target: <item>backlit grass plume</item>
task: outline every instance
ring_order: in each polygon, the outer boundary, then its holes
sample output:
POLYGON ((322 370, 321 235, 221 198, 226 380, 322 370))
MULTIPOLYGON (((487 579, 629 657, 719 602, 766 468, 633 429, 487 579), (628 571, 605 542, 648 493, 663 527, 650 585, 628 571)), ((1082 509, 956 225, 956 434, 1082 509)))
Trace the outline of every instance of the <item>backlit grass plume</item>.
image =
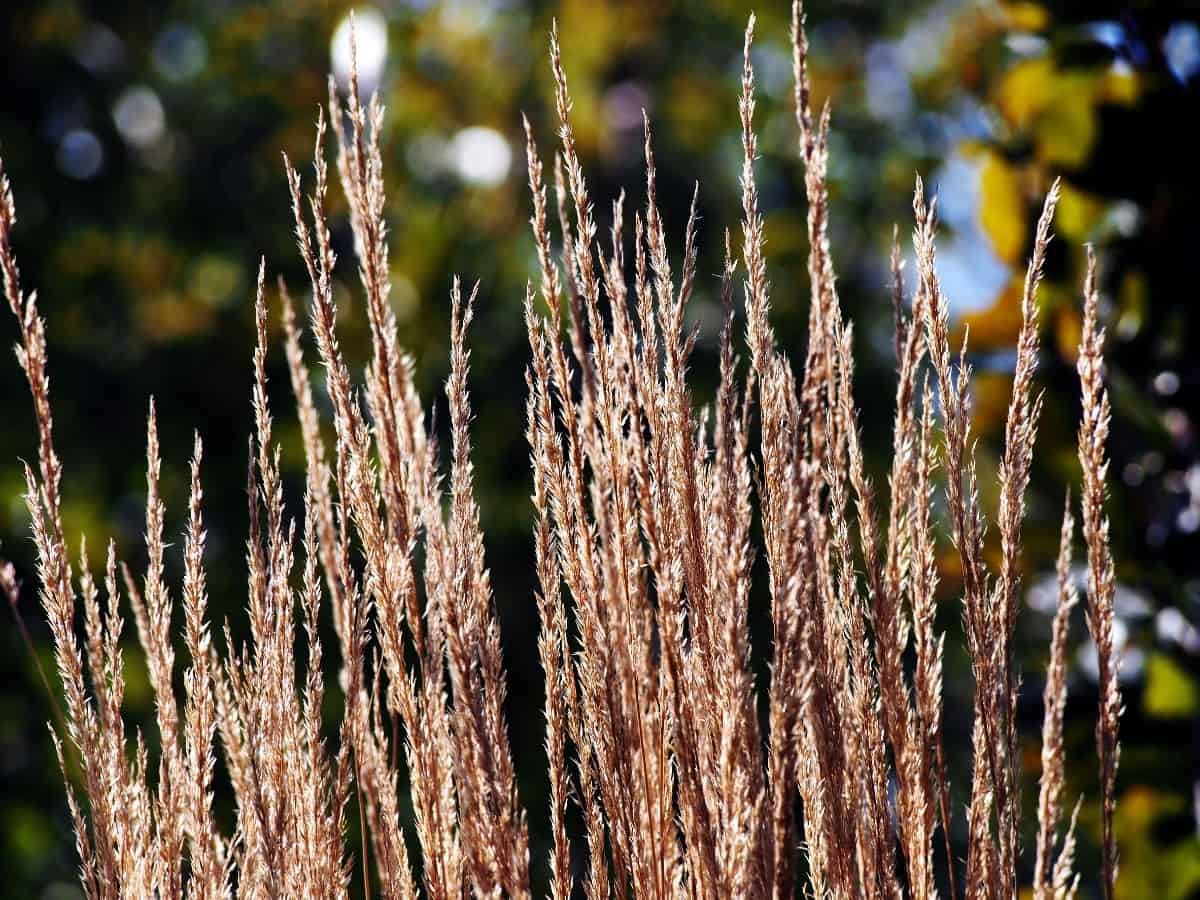
MULTIPOLYGON (((523 304, 529 344, 526 409, 532 485, 540 658, 545 675, 545 748, 549 785, 550 897, 883 897, 1054 898, 1074 894, 1074 821, 1062 815, 1067 623, 1076 598, 1069 574, 1075 521, 1069 500, 1063 522, 1058 605, 1049 652, 1036 846, 1023 847, 1015 626, 1021 605, 1022 523, 1040 412, 1038 291, 1059 185, 1047 192, 1020 301, 1022 319, 999 473, 998 565, 983 553, 990 517, 979 502, 966 345, 954 346, 936 258, 936 207, 918 179, 913 200, 914 299, 906 312, 898 242, 894 254, 897 374, 891 463, 882 489, 865 474, 854 380, 854 327, 842 314, 828 232, 829 109, 811 110, 803 13, 793 8, 796 131, 808 205, 808 347, 781 348, 771 325, 772 292, 755 171, 754 17, 746 28, 740 102, 742 219, 725 230, 718 390, 711 408, 698 409, 686 376, 697 334, 685 327, 701 238, 694 200, 678 251, 658 206, 652 123, 645 121, 643 202, 614 202, 611 234, 601 236, 576 143, 558 33, 549 38, 560 146, 553 155, 554 205, 533 127, 525 123, 537 271, 523 304), (951 802, 943 724, 943 636, 935 626, 938 557, 949 550, 961 564, 964 631, 974 684, 969 805, 951 802), (756 566, 764 571, 771 626, 769 679, 756 680, 748 614, 756 566), (967 835, 964 856, 950 841, 951 825, 967 835)), ((147 412, 146 572, 134 575, 108 546, 100 576, 64 531, 44 326, 34 294, 23 291, 11 243, 17 213, 6 177, 0 194, 0 270, 34 404, 39 451, 26 476, 41 605, 50 626, 65 708, 55 732, 87 897, 345 897, 358 868, 369 891, 390 898, 529 897, 530 844, 505 717, 505 667, 473 481, 468 333, 476 292, 452 284, 448 468, 441 461, 391 308, 379 101, 362 102, 354 76, 318 120, 311 176, 284 160, 298 247, 310 280, 303 305, 332 414, 331 445, 323 437, 299 311, 281 281, 277 297, 307 463, 302 509, 286 508, 267 390, 268 263, 259 268, 250 398, 256 425, 248 447, 247 642, 214 624, 207 609, 202 441, 195 437, 181 586, 167 585, 156 406, 147 412), (363 383, 356 382, 340 346, 328 199, 327 124, 337 148, 335 173, 348 204, 372 348, 363 383), (123 636, 129 616, 148 663, 161 753, 123 725, 123 636), (345 701, 335 734, 322 728, 327 670, 337 671, 345 701), (219 829, 212 806, 218 789, 235 798, 232 832, 219 829), (336 647, 320 643, 325 619, 332 621, 336 647), (352 854, 352 815, 366 838, 352 854)), ((1117 864, 1112 825, 1120 702, 1113 637, 1113 565, 1104 510, 1108 419, 1093 256, 1084 290, 1079 447, 1089 626, 1099 651, 1102 886, 1110 897, 1117 864)), ((0 584, 16 604, 15 575, 0 567, 0 584)))

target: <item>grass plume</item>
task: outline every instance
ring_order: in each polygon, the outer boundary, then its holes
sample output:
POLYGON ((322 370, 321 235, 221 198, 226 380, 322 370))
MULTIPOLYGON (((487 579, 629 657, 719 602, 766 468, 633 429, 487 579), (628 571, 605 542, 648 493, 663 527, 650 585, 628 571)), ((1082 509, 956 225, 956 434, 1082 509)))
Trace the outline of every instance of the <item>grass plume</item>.
MULTIPOLYGON (((1023 886, 1015 628, 1021 604, 1022 523, 1040 414, 1038 293, 1059 187, 1049 188, 1029 259, 999 481, 999 566, 983 553, 989 517, 978 498, 966 343, 955 349, 936 258, 936 206, 917 179, 914 198, 915 295, 906 310, 898 239, 892 257, 897 374, 890 467, 882 490, 866 474, 854 384, 854 326, 842 313, 829 234, 829 108, 811 110, 804 14, 795 2, 792 31, 797 136, 808 209, 809 343, 795 358, 777 342, 756 172, 754 17, 747 23, 739 104, 741 226, 725 233, 718 388, 711 409, 698 408, 686 375, 698 334, 685 326, 699 256, 698 184, 686 223, 668 223, 660 211, 652 122, 644 124, 645 198, 632 212, 633 258, 628 257, 626 194, 614 202, 611 234, 601 237, 575 137, 558 29, 549 36, 559 146, 553 157, 557 237, 535 130, 524 122, 537 270, 523 303, 529 346, 526 408, 545 709, 551 897, 931 897, 1014 898, 1023 886), (936 627, 942 524, 934 512, 939 479, 962 579, 962 615, 974 682, 970 801, 965 813, 952 803, 942 722, 944 637, 936 627), (772 636, 767 683, 756 680, 748 616, 755 566, 765 565, 772 636), (957 858, 950 834, 965 815, 966 859, 957 858)), ((56 734, 87 897, 346 897, 357 865, 366 888, 389 898, 530 897, 530 837, 505 718, 505 668, 473 477, 468 335, 477 291, 450 286, 449 466, 443 466, 391 308, 380 101, 361 99, 355 69, 345 98, 330 84, 330 109, 318 115, 311 177, 283 158, 297 246, 310 280, 301 304, 278 282, 284 348, 307 460, 302 510, 286 507, 266 373, 271 306, 264 259, 257 279, 247 482, 247 642, 209 618, 200 437, 194 439, 181 586, 167 584, 156 405, 147 412, 146 572, 138 582, 109 544, 101 590, 81 544, 76 564, 67 548, 50 401, 46 334, 35 294, 23 292, 12 244, 16 205, 0 163, 0 272, 35 410, 38 461, 25 469, 41 606, 50 628, 65 707, 56 734), (330 128, 352 229, 372 348, 361 384, 339 345, 326 155, 330 128), (125 733, 121 644, 127 608, 148 661, 160 751, 152 767, 145 737, 125 733), (332 410, 331 447, 323 435, 303 329, 309 330, 332 410), (336 735, 322 728, 327 673, 336 670, 345 698, 336 735), (213 815, 213 793, 227 785, 236 803, 232 833, 222 833, 213 815), (351 797, 364 839, 356 861, 349 842, 351 797), (410 784, 412 822, 401 815, 400 782, 410 784), (320 623, 332 620, 337 645, 322 646, 320 623), (180 605, 185 663, 175 660, 180 605)), ((1113 634, 1114 569, 1104 509, 1108 420, 1094 255, 1089 255, 1079 367, 1084 413, 1079 432, 1089 629, 1099 649, 1101 694, 1096 736, 1101 776, 1103 887, 1111 898, 1117 863, 1112 828, 1120 702, 1113 634)), ((1061 842, 1067 625, 1076 597, 1069 575, 1074 522, 1067 502, 1058 568, 1059 600, 1049 651, 1033 894, 1040 899, 1074 894, 1074 815, 1061 842)), ((0 565, 0 584, 16 606, 15 574, 0 565)))

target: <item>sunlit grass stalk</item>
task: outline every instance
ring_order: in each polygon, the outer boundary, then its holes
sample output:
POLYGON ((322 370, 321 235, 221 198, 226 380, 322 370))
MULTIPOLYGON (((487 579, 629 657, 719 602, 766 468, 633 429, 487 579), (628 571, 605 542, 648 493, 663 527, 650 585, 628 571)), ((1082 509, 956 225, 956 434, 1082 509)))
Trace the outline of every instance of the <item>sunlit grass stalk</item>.
MULTIPOLYGON (((794 363, 771 327, 772 294, 758 186, 753 16, 745 29, 738 117, 742 136, 740 240, 725 231, 718 389, 711 409, 699 409, 686 376, 699 331, 686 327, 701 240, 697 184, 686 223, 664 220, 649 116, 644 126, 645 196, 632 213, 633 258, 628 258, 626 194, 613 203, 611 233, 601 236, 571 119, 572 104, 557 27, 549 35, 559 150, 554 155, 556 238, 534 126, 524 122, 537 270, 523 300, 530 355, 525 413, 532 479, 539 658, 544 669, 550 897, 753 897, 1016 898, 1022 873, 1017 654, 1024 510, 1041 402, 1036 383, 1040 328, 1037 297, 1059 185, 1051 185, 1033 238, 999 478, 999 567, 989 565, 975 462, 967 342, 956 353, 936 258, 936 202, 914 189, 915 293, 906 311, 898 240, 892 254, 897 382, 886 492, 868 478, 854 389, 855 329, 842 313, 829 237, 829 107, 812 112, 803 8, 794 3, 792 29, 796 124, 807 204, 809 345, 794 363), (944 636, 936 627, 943 525, 933 511, 937 472, 944 476, 948 528, 961 573, 962 617, 975 688, 966 848, 950 840, 957 819, 942 725, 944 636), (764 566, 771 624, 769 681, 758 685, 749 631, 755 565, 764 566), (734 334, 744 316, 744 367, 734 334)), ((309 278, 308 321, 333 419, 327 448, 296 305, 279 280, 283 343, 307 462, 301 522, 287 506, 266 382, 271 311, 265 259, 257 280, 247 483, 247 641, 237 644, 227 622, 215 641, 208 611, 200 435, 194 439, 180 590, 168 585, 155 402, 147 415, 146 570, 140 584, 108 544, 102 600, 81 543, 77 576, 66 549, 43 326, 35 295, 23 293, 12 245, 16 206, 0 164, 0 271, 34 405, 38 464, 25 470, 41 604, 50 628, 64 705, 55 734, 87 897, 343 897, 359 865, 364 890, 390 898, 529 897, 532 892, 529 832, 505 718, 506 674, 473 477, 468 333, 478 293, 450 285, 449 467, 442 466, 391 307, 379 99, 361 100, 354 68, 348 93, 318 113, 311 183, 284 157, 298 249, 309 278), (361 385, 340 346, 326 140, 332 128, 372 347, 361 385), (150 671, 158 752, 123 726, 122 583, 150 671), (335 670, 344 700, 336 736, 322 728, 328 676, 335 670), (235 802, 232 832, 219 830, 212 797, 228 787, 235 802), (186 665, 177 697, 175 631, 181 602, 186 665), (353 791, 362 843, 354 860, 346 811, 353 791), (326 605, 337 646, 320 643, 326 605)), ((1079 434, 1089 629, 1099 650, 1102 885, 1111 898, 1117 865, 1113 830, 1120 702, 1113 634, 1114 569, 1104 508, 1108 422, 1095 260, 1090 251, 1079 362, 1084 414, 1079 434)), ((1032 893, 1039 899, 1074 895, 1074 815, 1061 842, 1068 615, 1076 600, 1069 576, 1073 523, 1068 503, 1063 525, 1046 689, 1032 893)), ((15 571, 0 565, 0 586, 16 606, 15 571)))

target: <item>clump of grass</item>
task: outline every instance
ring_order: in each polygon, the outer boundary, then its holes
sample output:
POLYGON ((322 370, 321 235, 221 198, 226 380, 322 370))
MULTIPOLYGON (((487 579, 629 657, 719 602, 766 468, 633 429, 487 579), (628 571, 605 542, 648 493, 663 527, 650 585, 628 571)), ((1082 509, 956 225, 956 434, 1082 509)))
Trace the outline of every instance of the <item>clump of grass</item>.
MULTIPOLYGON (((935 259, 936 208, 917 181, 914 199, 915 297, 905 313, 898 242, 893 257, 898 372, 888 492, 879 494, 865 473, 853 379, 853 326, 842 316, 827 233, 829 110, 810 110, 803 12, 795 3, 792 34, 797 125, 808 205, 810 341, 798 369, 775 339, 755 171, 753 17, 746 30, 740 113, 744 151, 740 240, 726 232, 719 387, 711 410, 697 410, 685 376, 696 335, 683 327, 698 258, 695 202, 675 261, 658 207, 651 124, 645 123, 646 205, 633 213, 633 270, 624 250, 624 194, 614 205, 610 242, 600 240, 570 118, 571 102, 556 31, 550 41, 561 146, 553 166, 562 251, 555 252, 543 166, 531 126, 525 122, 539 280, 524 302, 530 352, 527 401, 550 794, 552 897, 877 897, 1016 897, 1021 850, 1014 630, 1020 604, 1021 525, 1041 402, 1033 386, 1040 341, 1036 298, 1059 186, 1047 193, 1021 298, 1022 321, 1000 473, 1000 566, 993 572, 982 550, 987 517, 978 500, 966 347, 954 348, 935 259), (967 858, 955 859, 942 716, 943 640, 934 623, 940 541, 931 498, 941 469, 949 529, 963 572, 963 622, 975 684, 967 858), (765 557, 773 634, 768 684, 755 685, 748 619, 752 570, 765 557), (733 326, 740 282, 748 366, 741 375, 733 326), (568 805, 578 806, 582 832, 568 833, 568 805)), ((280 282, 285 349, 308 461, 302 520, 285 508, 266 381, 268 303, 265 260, 258 273, 248 476, 248 643, 214 638, 206 606, 201 438, 195 437, 181 589, 167 586, 155 405, 147 417, 146 571, 139 581, 108 546, 101 589, 82 546, 74 564, 64 535, 44 332, 35 294, 24 293, 10 243, 16 208, 0 167, 0 267, 32 395, 39 438, 37 468, 25 469, 42 607, 50 624, 65 703, 58 758, 77 757, 84 804, 66 777, 84 888, 89 897, 346 896, 351 880, 347 811, 353 793, 364 839, 363 881, 387 897, 529 896, 529 840, 504 719, 505 673, 472 476, 467 336, 476 292, 451 288, 450 469, 443 473, 390 306, 379 101, 361 102, 355 76, 344 103, 331 85, 329 118, 319 116, 310 187, 285 157, 298 246, 310 278, 309 322, 333 411, 333 448, 323 441, 296 308, 280 282), (327 120, 336 134, 338 177, 348 202, 373 348, 364 383, 356 386, 338 342, 325 154, 327 120), (143 736, 125 734, 121 648, 127 608, 147 657, 162 753, 152 768, 143 736), (322 731, 325 655, 318 631, 329 607, 345 705, 336 740, 322 731), (220 833, 211 808, 217 778, 227 779, 237 806, 233 833, 220 833), (420 886, 396 796, 402 771, 410 785, 420 886), (188 662, 178 697, 173 633, 181 601, 188 662)), ((1104 509, 1108 404, 1103 385, 1094 255, 1090 257, 1079 360, 1084 415, 1079 437, 1090 629, 1100 652, 1101 696, 1096 735, 1102 786, 1103 888, 1110 897, 1116 869, 1112 819, 1120 699, 1112 637, 1113 564, 1104 509)), ((1074 815, 1061 839, 1066 623, 1076 599, 1069 575, 1074 516, 1066 503, 1045 709, 1033 895, 1073 896, 1074 815)), ((3 567, 0 582, 15 605, 15 576, 3 567)))

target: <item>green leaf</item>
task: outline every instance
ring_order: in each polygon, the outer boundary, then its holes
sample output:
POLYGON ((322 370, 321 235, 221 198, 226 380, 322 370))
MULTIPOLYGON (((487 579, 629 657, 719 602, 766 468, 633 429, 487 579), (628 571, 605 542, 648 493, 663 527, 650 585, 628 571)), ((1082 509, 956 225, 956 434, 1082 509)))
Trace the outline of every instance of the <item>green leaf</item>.
POLYGON ((1144 709, 1148 715, 1161 718, 1187 718, 1193 716, 1200 707, 1200 689, 1193 678, 1186 672, 1169 656, 1159 651, 1149 655, 1146 671, 1146 688, 1143 699, 1144 709))

